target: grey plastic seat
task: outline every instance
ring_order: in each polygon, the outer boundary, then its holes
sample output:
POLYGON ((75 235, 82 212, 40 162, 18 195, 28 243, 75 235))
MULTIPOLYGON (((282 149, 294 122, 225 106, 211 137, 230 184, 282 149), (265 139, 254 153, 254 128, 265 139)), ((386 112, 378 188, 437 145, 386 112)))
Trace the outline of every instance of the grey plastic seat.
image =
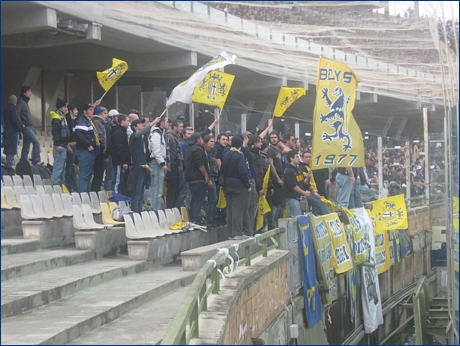
POLYGON ((20 204, 19 204, 14 190, 13 187, 9 186, 4 186, 3 189, 5 196, 6 203, 10 206, 14 208, 20 208, 20 204))
POLYGON ((55 193, 59 194, 63 194, 63 191, 61 186, 57 185, 54 185, 52 186, 55 193))
POLYGON ((174 211, 173 213, 172 209, 166 209, 165 212, 168 228, 170 227, 168 226, 173 226, 175 224, 175 220, 174 211))
POLYGON ((164 231, 169 231, 169 225, 168 227, 166 216, 163 210, 158 210, 158 216, 160 229, 164 231))
POLYGON ((145 237, 138 235, 137 231, 132 218, 131 215, 127 214, 126 213, 123 217, 125 224, 126 237, 129 239, 140 239, 145 237))
POLYGON ((13 177, 12 175, 12 178, 14 186, 19 186, 23 187, 24 185, 22 178, 18 175, 14 175, 13 177))
POLYGON ((40 185, 36 185, 36 190, 38 195, 42 194, 46 194, 44 187, 45 186, 40 185))
POLYGON ((63 208, 64 212, 64 216, 73 216, 72 200, 71 200, 72 198, 70 194, 64 194, 60 195, 60 197, 62 200, 63 208))
POLYGON ((178 222, 182 222, 182 218, 180 212, 178 208, 174 208, 172 209, 175 217, 175 221, 178 222))
POLYGON ((27 195, 27 193, 24 187, 25 186, 14 186, 14 190, 16 195, 16 199, 19 200, 19 197, 22 195, 27 195))
POLYGON ((80 194, 76 192, 72 192, 71 194, 72 200, 72 205, 77 205, 81 207, 82 203, 81 199, 80 194))
POLYGON ((44 187, 45 193, 51 196, 54 192, 55 194, 55 192, 52 186, 50 185, 44 185, 44 187))
POLYGON ((93 212, 94 213, 98 214, 101 213, 101 208, 99 198, 97 193, 92 191, 92 192, 89 193, 90 201, 90 205, 93 212))
POLYGON ((156 236, 163 236, 165 233, 165 231, 160 228, 157 216, 154 211, 151 211, 149 212, 153 229, 153 235, 156 236))
POLYGON ((24 187, 27 194, 29 195, 33 195, 37 194, 37 191, 32 187, 34 186, 29 186, 27 185, 24 187))
POLYGON ((55 209, 56 213, 61 215, 60 217, 65 216, 71 216, 74 214, 72 213, 69 215, 64 211, 64 208, 62 200, 59 194, 53 194, 52 197, 53 204, 55 209))
POLYGON ((40 196, 42 200, 43 206, 44 211, 46 215, 52 215, 50 216, 55 217, 59 218, 63 216, 63 214, 58 212, 57 212, 52 199, 48 194, 45 194, 40 196))
POLYGON ((136 231, 136 233, 140 236, 145 238, 149 236, 148 235, 145 229, 145 226, 141 217, 139 213, 133 213, 134 222, 136 231))
POLYGON ((82 204, 82 207, 83 217, 86 224, 94 229, 105 229, 103 228, 108 227, 113 226, 111 225, 105 225, 97 223, 95 221, 93 217, 93 214, 90 205, 86 204, 82 204))
POLYGON ((99 191, 98 194, 100 203, 109 203, 109 201, 107 197, 107 194, 103 191, 99 191))
POLYGON ((29 175, 24 175, 23 181, 24 185, 25 186, 29 186, 33 187, 34 185, 32 179, 29 175))
POLYGON ((84 230, 92 230, 93 228, 86 224, 84 220, 82 211, 79 205, 72 205, 73 213, 73 226, 75 229, 84 230))
POLYGON ((4 186, 14 187, 13 178, 11 176, 7 175, 3 175, 3 178, 2 176, 4 186))
POLYGON ((39 218, 33 211, 33 208, 31 200, 29 195, 21 195, 20 197, 21 211, 21 216, 22 218, 27 220, 31 220, 39 218))
POLYGON ((42 179, 40 175, 33 175, 34 184, 35 188, 38 184, 39 185, 43 186, 44 184, 42 179))
POLYGON ((51 219, 53 216, 49 214, 47 214, 44 210, 41 196, 37 195, 31 195, 33 196, 29 196, 31 200, 32 204, 33 210, 36 216, 40 218, 44 218, 51 219))

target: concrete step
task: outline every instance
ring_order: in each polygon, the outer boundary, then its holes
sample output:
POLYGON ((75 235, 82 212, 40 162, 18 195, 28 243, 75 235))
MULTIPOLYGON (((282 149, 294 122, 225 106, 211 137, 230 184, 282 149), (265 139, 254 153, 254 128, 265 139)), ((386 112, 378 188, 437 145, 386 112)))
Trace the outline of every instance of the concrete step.
POLYGON ((115 320, 126 313, 143 305, 181 286, 190 284, 195 276, 196 272, 183 272, 181 266, 167 266, 120 278, 89 288, 34 310, 26 312, 20 315, 2 320, 1 344, 61 344, 68 343, 96 328, 115 320))
POLYGON ((71 344, 97 345, 110 344, 128 344, 132 345, 137 344, 159 344, 162 340, 177 312, 189 288, 188 286, 177 288, 164 295, 159 297, 137 309, 124 315, 112 322, 95 329, 70 343, 71 344))
POLYGON ((76 264, 93 260, 95 254, 90 250, 78 250, 70 248, 60 248, 62 249, 44 250, 37 250, 37 251, 8 256, 3 256, 1 263, 2 283, 6 280, 36 273, 55 268, 76 264))
POLYGON ((72 268, 63 267, 50 270, 12 279, 2 282, 1 298, 2 300, 2 319, 18 315, 24 312, 52 302, 72 294, 76 292, 122 276, 126 276, 143 271, 147 269, 147 262, 129 260, 126 256, 118 258, 111 258, 82 263, 73 265, 72 268))
POLYGON ((38 240, 29 239, 25 239, 22 237, 17 237, 13 238, 1 239, 1 254, 2 256, 15 254, 34 251, 40 248, 40 244, 38 240))

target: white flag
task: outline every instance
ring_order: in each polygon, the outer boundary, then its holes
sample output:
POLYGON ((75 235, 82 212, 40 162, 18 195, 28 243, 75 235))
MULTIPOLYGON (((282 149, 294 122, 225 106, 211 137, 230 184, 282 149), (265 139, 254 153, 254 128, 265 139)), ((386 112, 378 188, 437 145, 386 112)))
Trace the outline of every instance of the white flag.
POLYGON ((221 53, 199 69, 187 80, 181 83, 174 88, 171 94, 166 103, 166 107, 168 108, 176 102, 188 103, 188 104, 192 103, 192 95, 195 88, 201 81, 206 75, 209 71, 218 69, 225 66, 229 64, 235 64, 236 55, 229 56, 225 51, 221 53))

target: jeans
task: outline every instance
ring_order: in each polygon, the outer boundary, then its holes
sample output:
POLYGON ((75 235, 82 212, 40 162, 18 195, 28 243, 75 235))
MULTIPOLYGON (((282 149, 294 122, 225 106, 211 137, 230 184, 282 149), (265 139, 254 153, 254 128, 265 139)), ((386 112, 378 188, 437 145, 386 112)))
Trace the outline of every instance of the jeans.
POLYGON ((244 213, 247 208, 249 204, 249 200, 250 192, 248 192, 246 188, 241 189, 233 189, 224 187, 224 191, 226 199, 227 205, 226 209, 227 215, 227 233, 234 237, 243 235, 243 223, 244 213))
POLYGON ((105 164, 104 159, 104 154, 100 153, 98 154, 97 154, 95 159, 93 177, 91 185, 91 191, 97 192, 101 190, 104 172, 104 168, 105 164))
POLYGON ((146 169, 139 166, 132 166, 130 169, 130 173, 127 184, 128 195, 131 199, 131 208, 133 212, 140 213, 142 212, 143 198, 143 189, 145 181, 146 175, 146 169))
POLYGON ((123 172, 122 169, 122 165, 119 165, 115 167, 114 166, 115 176, 113 191, 119 194, 125 195, 127 194, 126 187, 127 189, 128 171, 123 172))
POLYGON ((65 183, 65 171, 66 173, 65 167, 67 159, 67 151, 65 146, 62 146, 62 151, 60 152, 59 153, 56 146, 54 146, 53 151, 54 162, 53 167, 52 175, 51 177, 52 185, 58 185, 60 186, 65 183))
POLYGON ((71 192, 73 191, 75 186, 76 186, 76 176, 75 172, 74 167, 73 167, 76 156, 76 146, 71 144, 72 154, 67 154, 67 156, 65 168, 65 182, 67 189, 71 192))
POLYGON ((216 216, 216 208, 217 200, 216 185, 215 178, 210 177, 211 182, 212 180, 213 186, 211 189, 207 188, 207 197, 208 197, 206 209, 206 220, 208 225, 210 225, 214 220, 216 216))
POLYGON ((108 157, 108 163, 105 168, 105 172, 104 185, 103 183, 104 190, 109 191, 113 191, 114 181, 115 177, 114 176, 114 168, 112 164, 112 157, 110 154, 108 157))
POLYGON ((180 208, 185 205, 186 209, 190 207, 191 194, 190 189, 188 183, 185 179, 185 172, 180 170, 179 175, 179 190, 178 197, 176 203, 176 208, 180 208))
POLYGON ((149 189, 151 191, 150 198, 150 202, 153 209, 160 210, 164 210, 164 205, 163 196, 165 173, 163 167, 158 164, 154 159, 149 164, 152 170, 151 174, 151 183, 149 189))
POLYGON ((176 206, 180 187, 179 184, 179 167, 176 165, 171 163, 170 168, 166 174, 167 185, 166 202, 166 208, 170 209, 175 207, 176 206))
POLYGON ((353 187, 351 177, 348 175, 338 173, 336 177, 336 181, 338 189, 337 198, 337 203, 347 209, 349 204, 350 197, 352 190, 353 187))
POLYGON ((297 217, 298 215, 302 215, 302 213, 300 205, 300 201, 296 199, 292 198, 287 198, 286 200, 288 204, 289 213, 290 217, 297 217))
POLYGON ((16 155, 6 155, 6 162, 12 166, 13 166, 14 160, 14 156, 16 155))
POLYGON ((85 192, 90 192, 90 182, 93 171, 96 155, 95 151, 91 151, 78 149, 76 152, 77 157, 79 161, 79 166, 78 189, 78 193, 85 192))
POLYGON ((359 188, 360 194, 364 194, 369 196, 370 201, 378 199, 376 195, 373 190, 368 187, 369 186, 364 185, 360 185, 359 188))
POLYGON ((36 135, 35 134, 33 127, 25 127, 22 132, 23 136, 23 145, 21 154, 21 158, 23 159, 27 159, 29 153, 30 145, 33 144, 32 157, 32 165, 34 165, 40 162, 40 144, 38 139, 36 135))
POLYGON ((322 202, 322 201, 311 194, 309 197, 306 197, 308 203, 312 208, 312 213, 315 215, 325 215, 331 213, 330 209, 328 208, 326 204, 322 202))
POLYGON ((255 232, 255 221, 257 213, 258 199, 258 191, 256 191, 255 178, 250 178, 249 180, 251 184, 251 189, 248 208, 246 209, 244 218, 243 223, 243 234, 252 236, 255 232))
POLYGON ((359 190, 361 185, 360 183, 360 179, 358 176, 357 178, 354 185, 353 184, 352 190, 350 196, 349 205, 349 209, 359 208, 363 207, 363 204, 359 190))
POLYGON ((206 200, 206 197, 208 193, 208 189, 206 184, 202 183, 193 183, 189 184, 191 192, 192 197, 190 207, 190 216, 189 214, 190 221, 196 223, 201 220, 201 210, 206 200))

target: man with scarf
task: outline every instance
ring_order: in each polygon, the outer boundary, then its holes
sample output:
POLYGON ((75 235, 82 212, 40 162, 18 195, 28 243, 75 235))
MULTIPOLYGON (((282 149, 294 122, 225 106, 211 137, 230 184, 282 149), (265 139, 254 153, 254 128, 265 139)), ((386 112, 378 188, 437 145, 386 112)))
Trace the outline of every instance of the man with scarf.
POLYGON ((167 141, 169 148, 170 169, 167 174, 166 179, 167 183, 166 206, 169 210, 171 208, 180 207, 180 203, 178 203, 179 190, 183 183, 181 183, 181 178, 185 179, 180 173, 183 169, 183 154, 181 150, 179 135, 183 130, 183 121, 177 120, 172 121, 170 129, 167 132, 167 141))
POLYGON ((53 144, 53 155, 54 161, 52 175, 51 177, 52 185, 56 185, 60 186, 65 183, 65 175, 66 169, 67 153, 71 154, 72 150, 69 145, 70 132, 65 115, 68 113, 67 103, 61 99, 59 97, 56 102, 56 111, 50 111, 52 128, 53 144))

